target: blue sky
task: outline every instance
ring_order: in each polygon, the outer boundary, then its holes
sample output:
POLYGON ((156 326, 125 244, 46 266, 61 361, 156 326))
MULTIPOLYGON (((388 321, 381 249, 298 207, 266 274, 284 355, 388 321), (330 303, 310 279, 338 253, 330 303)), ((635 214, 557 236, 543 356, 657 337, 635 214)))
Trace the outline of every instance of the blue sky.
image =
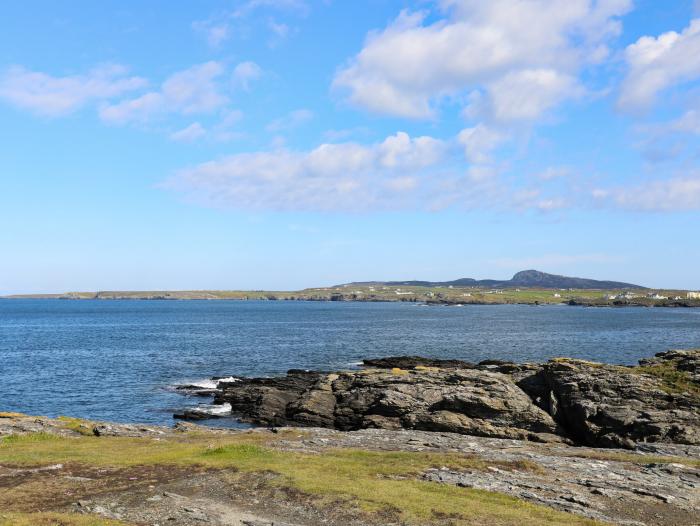
POLYGON ((5 4, 0 22, 0 293, 125 289, 292 289, 366 279, 504 278, 525 268, 589 277, 630 281, 657 287, 700 288, 700 5, 694 1, 606 0, 353 0, 264 0, 51 2, 30 0, 5 4))

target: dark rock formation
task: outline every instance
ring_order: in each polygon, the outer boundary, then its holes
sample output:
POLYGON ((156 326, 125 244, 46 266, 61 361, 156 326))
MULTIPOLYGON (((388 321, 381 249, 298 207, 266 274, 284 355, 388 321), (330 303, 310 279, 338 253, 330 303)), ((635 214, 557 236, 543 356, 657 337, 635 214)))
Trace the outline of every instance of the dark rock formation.
POLYGON ((301 425, 353 430, 368 428, 429 430, 505 438, 524 438, 541 441, 561 440, 556 435, 563 433, 547 413, 533 404, 530 398, 507 376, 500 373, 466 368, 455 369, 421 368, 412 370, 396 369, 369 369, 361 371, 334 374, 302 373, 294 370, 282 378, 244 380, 226 387, 216 399, 216 403, 230 403, 234 412, 251 422, 267 425, 301 425))
POLYGON ((468 435, 548 441, 571 440, 578 444, 600 447, 633 447, 641 441, 700 445, 700 351, 670 351, 644 361, 637 367, 614 366, 570 359, 556 359, 544 364, 519 364, 489 359, 476 365, 456 360, 437 360, 410 356, 365 360, 366 369, 350 372, 326 373, 292 370, 285 377, 242 379, 219 383, 214 403, 231 405, 232 413, 247 422, 271 426, 297 425, 352 430, 371 428, 454 432, 468 435))
POLYGON ((691 371, 679 370, 676 366, 689 367, 694 363, 693 375, 697 376, 700 351, 688 352, 683 361, 675 362, 662 357, 650 367, 651 361, 644 361, 645 367, 626 367, 612 366, 574 360, 563 360, 551 361, 545 365, 541 373, 550 391, 548 411, 572 436, 579 443, 602 447, 633 447, 635 442, 664 442, 686 444, 700 444, 700 398, 693 388, 691 371), (671 378, 676 384, 668 383, 671 378))
POLYGON ((390 357, 374 359, 367 359, 363 360, 363 364, 368 367, 373 367, 383 369, 401 368, 402 369, 414 369, 418 367, 460 368, 474 368, 474 364, 459 360, 451 360, 435 359, 416 356, 401 356, 397 357, 390 357))

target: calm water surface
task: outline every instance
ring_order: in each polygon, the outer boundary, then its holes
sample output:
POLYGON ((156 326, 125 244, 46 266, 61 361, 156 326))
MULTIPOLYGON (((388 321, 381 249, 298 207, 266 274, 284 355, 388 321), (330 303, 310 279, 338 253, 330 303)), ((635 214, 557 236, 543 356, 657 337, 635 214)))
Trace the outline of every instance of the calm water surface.
POLYGON ((639 359, 670 348, 700 347, 700 309, 591 308, 556 306, 509 306, 424 307, 397 303, 266 302, 210 301, 110 301, 0 300, 0 410, 55 416, 66 415, 125 422, 170 423, 172 411, 192 402, 167 389, 174 384, 216 376, 280 374, 291 368, 329 369, 346 368, 365 357, 411 354, 476 361, 492 357, 517 361, 541 361, 561 355, 622 364, 633 364, 639 359))

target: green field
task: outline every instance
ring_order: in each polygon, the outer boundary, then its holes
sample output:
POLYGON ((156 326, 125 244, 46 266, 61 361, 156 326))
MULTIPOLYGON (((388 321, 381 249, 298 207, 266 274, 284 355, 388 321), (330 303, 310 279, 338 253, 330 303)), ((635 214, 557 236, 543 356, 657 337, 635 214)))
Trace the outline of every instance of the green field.
POLYGON ((335 287, 313 288, 296 291, 262 291, 208 290, 174 291, 122 291, 72 292, 61 294, 12 296, 10 298, 108 299, 227 300, 333 301, 388 301, 417 302, 429 304, 531 304, 573 304, 595 306, 610 306, 621 305, 700 307, 700 299, 687 299, 687 291, 677 290, 638 290, 632 291, 614 290, 515 288, 493 289, 478 287, 434 287, 367 285, 344 285, 335 287), (649 294, 656 294, 666 299, 649 298, 649 294))

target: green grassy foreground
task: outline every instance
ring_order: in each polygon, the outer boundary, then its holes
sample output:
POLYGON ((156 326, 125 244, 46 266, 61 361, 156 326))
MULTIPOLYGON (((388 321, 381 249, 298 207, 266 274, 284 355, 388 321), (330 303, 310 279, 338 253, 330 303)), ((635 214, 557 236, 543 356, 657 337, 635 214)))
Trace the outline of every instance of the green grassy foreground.
MULTIPOLYGON (((495 493, 455 487, 419 480, 418 475, 429 467, 445 467, 482 470, 495 463, 466 455, 404 452, 378 452, 355 450, 331 450, 318 454, 283 451, 272 447, 274 441, 299 439, 299 431, 282 431, 278 435, 255 433, 223 436, 202 431, 159 439, 112 437, 63 437, 43 433, 9 436, 0 440, 0 463, 4 466, 37 466, 57 463, 98 467, 122 467, 151 465, 181 467, 186 466, 229 471, 236 474, 275 473, 268 483, 272 486, 297 491, 309 496, 317 507, 344 506, 360 511, 370 517, 390 511, 407 524, 429 524, 437 517, 447 517, 456 525, 527 526, 552 525, 594 525, 599 523, 495 493)), ((31 491, 47 492, 47 487, 21 486, 0 491, 0 521, 0 525, 21 524, 109 525, 117 522, 81 516, 28 513, 26 509, 13 508, 14 503, 32 501, 31 491)), ((536 464, 525 461, 497 464, 500 469, 537 471, 541 468, 536 464)), ((69 427, 76 422, 65 422, 69 427)))

